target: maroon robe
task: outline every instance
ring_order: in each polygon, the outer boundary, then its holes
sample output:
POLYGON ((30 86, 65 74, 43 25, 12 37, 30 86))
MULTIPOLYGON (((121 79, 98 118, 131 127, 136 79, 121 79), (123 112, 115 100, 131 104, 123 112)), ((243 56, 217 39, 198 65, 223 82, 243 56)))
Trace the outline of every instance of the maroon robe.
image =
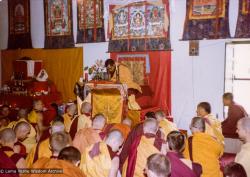
POLYGON ((7 154, 6 152, 12 152, 12 155, 8 157, 12 160, 12 161, 15 165, 21 158, 25 158, 20 154, 18 153, 14 153, 14 150, 11 148, 6 146, 2 146, 1 149, 3 152, 7 154))
POLYGON ((201 165, 194 163, 192 163, 192 166, 193 170, 191 169, 179 159, 184 157, 182 155, 175 152, 169 152, 168 151, 167 156, 170 161, 171 165, 171 176, 169 177, 200 177, 201 173, 202 175, 202 170, 201 165))
MULTIPOLYGON (((6 170, 10 169, 13 170, 13 169, 17 170, 17 168, 15 164, 4 152, 0 147, 0 168, 6 170)), ((1 173, 0 176, 3 177, 19 177, 19 174, 17 173, 10 173, 12 174, 5 173, 1 173)))
POLYGON ((242 118, 247 116, 247 114, 245 110, 242 106, 237 104, 233 102, 232 105, 229 106, 228 112, 228 116, 222 123, 222 132, 224 136, 224 137, 229 138, 238 138, 238 134, 236 132, 236 128, 238 120, 240 120, 242 118))
MULTIPOLYGON (((130 153, 130 148, 134 141, 134 140, 143 135, 143 123, 139 123, 141 124, 136 125, 131 131, 128 136, 125 142, 124 143, 122 150, 120 154, 120 168, 121 170, 127 158, 129 153, 130 153)), ((159 130, 156 135, 159 138, 163 137, 161 136, 161 132, 159 130)))
POLYGON ((133 142, 130 146, 128 157, 128 164, 126 172, 126 177, 132 177, 134 176, 135 168, 137 157, 137 149, 140 143, 142 135, 146 136, 148 138, 155 138, 154 146, 160 151, 161 151, 162 144, 164 143, 164 140, 163 140, 156 135, 146 133, 148 134, 142 134, 141 136, 137 136, 133 141, 133 142))
POLYGON ((20 141, 18 141, 13 145, 18 146, 20 146, 20 150, 19 154, 21 154, 25 159, 27 155, 26 148, 20 141))

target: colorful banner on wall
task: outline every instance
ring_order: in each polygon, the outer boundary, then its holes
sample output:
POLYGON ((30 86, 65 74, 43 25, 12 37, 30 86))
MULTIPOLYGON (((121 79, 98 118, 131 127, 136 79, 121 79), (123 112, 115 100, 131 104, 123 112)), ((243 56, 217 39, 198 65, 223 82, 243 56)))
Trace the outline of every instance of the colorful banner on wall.
POLYGON ((30 29, 30 5, 29 0, 9 0, 8 3, 9 23, 9 34, 8 45, 8 49, 28 48, 32 48, 31 38, 30 29))
POLYGON ((250 38, 250 0, 240 0, 239 5, 239 10, 237 24, 235 35, 235 38, 250 38))
POLYGON ((195 40, 210 39, 214 39, 229 38, 230 36, 229 30, 228 15, 228 8, 229 4, 228 0, 187 0, 187 8, 185 24, 184 25, 183 40, 195 40))
POLYGON ((77 15, 78 23, 77 27, 78 31, 77 32, 77 43, 81 43, 100 42, 104 42, 105 40, 104 26, 103 11, 103 0, 78 0, 77 3, 77 15))
POLYGON ((150 51, 167 50, 171 50, 169 32, 169 25, 170 27, 169 18, 169 4, 168 0, 158 0, 160 1, 151 2, 143 1, 145 2, 132 3, 125 6, 110 6, 109 27, 109 35, 110 39, 109 44, 109 52, 135 51, 150 51))
POLYGON ((70 0, 44 0, 45 16, 45 48, 65 48, 74 47, 74 42, 72 26, 72 1, 70 0))

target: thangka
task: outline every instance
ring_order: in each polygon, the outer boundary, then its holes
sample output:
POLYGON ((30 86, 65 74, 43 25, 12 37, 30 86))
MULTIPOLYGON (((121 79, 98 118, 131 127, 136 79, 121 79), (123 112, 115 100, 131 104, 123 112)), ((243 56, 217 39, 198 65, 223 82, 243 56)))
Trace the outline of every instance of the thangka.
POLYGON ((235 36, 235 38, 250 38, 250 0, 240 0, 239 9, 237 24, 235 36))
POLYGON ((109 27, 109 39, 110 37, 109 46, 109 52, 135 51, 150 51, 167 50, 171 50, 169 32, 170 21, 169 18, 169 4, 168 0, 158 0, 160 1, 151 2, 143 1, 145 2, 132 3, 125 6, 110 6, 109 27))
POLYGON ((31 38, 30 29, 30 4, 29 0, 8 0, 8 4, 9 22, 9 32, 8 45, 8 49, 28 48, 32 48, 31 38))
POLYGON ((228 8, 229 4, 228 0, 187 0, 187 7, 185 24, 184 25, 183 40, 194 40, 211 39, 215 39, 230 38, 228 18, 228 8))
POLYGON ((77 43, 81 43, 100 42, 104 42, 105 40, 104 26, 103 11, 103 0, 78 0, 77 3, 77 18, 78 23, 77 27, 78 31, 77 32, 77 43))
POLYGON ((45 16, 45 48, 65 48, 74 47, 74 43, 72 25, 72 1, 70 0, 44 0, 45 16))

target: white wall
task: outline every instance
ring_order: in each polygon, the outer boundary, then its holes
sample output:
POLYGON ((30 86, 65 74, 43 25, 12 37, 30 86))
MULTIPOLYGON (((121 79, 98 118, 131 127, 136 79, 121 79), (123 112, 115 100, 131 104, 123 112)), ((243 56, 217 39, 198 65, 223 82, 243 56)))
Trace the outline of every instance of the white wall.
MULTIPOLYGON (((172 112, 175 121, 180 128, 188 129, 190 120, 195 114, 196 105, 201 101, 209 101, 212 106, 214 114, 218 114, 221 119, 223 115, 222 96, 224 88, 224 76, 225 42, 229 40, 220 40, 200 41, 200 55, 196 57, 189 57, 188 52, 189 42, 180 41, 182 34, 186 10, 186 0, 171 0, 171 42, 173 51, 172 54, 172 112)), ((33 47, 36 48, 43 48, 44 44, 44 25, 43 4, 43 0, 31 0, 31 31, 33 47)), ((76 46, 84 48, 84 61, 85 65, 92 65, 96 59, 105 59, 109 57, 108 51, 108 43, 78 44, 76 46)), ((3 0, 0 4, 0 49, 6 49, 7 45, 8 27, 7 0, 3 0)), ((235 26, 237 18, 238 8, 238 0, 230 0, 230 22, 231 34, 234 34, 235 26)), ((74 36, 76 40, 77 21, 76 8, 76 0, 73 0, 73 16, 74 36)), ((108 1, 116 1, 114 0, 105 0, 108 1)))

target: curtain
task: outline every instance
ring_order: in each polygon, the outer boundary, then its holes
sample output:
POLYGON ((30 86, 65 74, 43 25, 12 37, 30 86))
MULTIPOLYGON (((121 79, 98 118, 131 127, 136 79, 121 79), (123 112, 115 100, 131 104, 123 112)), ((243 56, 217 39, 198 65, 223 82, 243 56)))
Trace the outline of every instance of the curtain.
POLYGON ((235 38, 250 38, 250 1, 248 0, 240 0, 239 3, 239 8, 237 24, 235 35, 235 38))
MULTIPOLYGON (((149 85, 154 94, 153 93, 152 100, 152 104, 153 106, 157 106, 163 110, 167 113, 171 113, 171 52, 169 51, 161 51, 155 52, 157 51, 153 52, 131 52, 121 53, 126 55, 133 54, 131 55, 138 54, 145 54, 149 55, 150 65, 149 81, 149 85)), ((115 60, 120 53, 111 53, 111 58, 115 60)))
POLYGON ((83 53, 82 48, 73 48, 69 49, 52 49, 48 50, 44 49, 32 49, 14 50, 10 50, 2 51, 2 83, 9 81, 13 73, 13 61, 22 57, 26 56, 31 58, 34 60, 43 60, 43 66, 49 75, 49 79, 53 81, 57 87, 58 91, 62 93, 64 103, 70 100, 75 100, 75 96, 73 92, 74 84, 78 81, 82 74, 83 70, 83 53))

